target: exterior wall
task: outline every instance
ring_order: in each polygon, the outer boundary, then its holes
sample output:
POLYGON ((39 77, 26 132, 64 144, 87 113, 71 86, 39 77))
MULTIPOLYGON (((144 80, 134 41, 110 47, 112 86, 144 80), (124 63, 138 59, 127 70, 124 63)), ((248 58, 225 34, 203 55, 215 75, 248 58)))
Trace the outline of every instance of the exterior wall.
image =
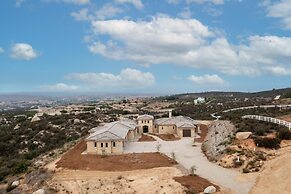
POLYGON ((129 131, 127 135, 127 138, 125 138, 129 141, 130 141, 134 140, 135 136, 135 131, 129 131))
POLYGON ((87 153, 90 154, 100 154, 98 155, 107 154, 121 154, 123 151, 123 141, 119 140, 120 141, 114 141, 115 143, 115 147, 113 147, 113 143, 112 141, 96 142, 97 144, 96 148, 95 146, 95 142, 93 141, 87 141, 87 153), (103 147, 101 147, 101 143, 103 143, 103 147), (106 147, 106 143, 108 143, 108 147, 106 147))
POLYGON ((158 128, 158 133, 161 134, 176 134, 176 126, 174 125, 159 125, 158 128))
POLYGON ((194 137, 195 133, 195 128, 177 128, 177 134, 181 139, 183 136, 183 131, 184 129, 189 130, 191 130, 191 137, 194 137))
POLYGON ((138 120, 139 132, 140 134, 143 133, 143 126, 148 126, 149 133, 154 133, 153 128, 154 127, 153 124, 153 120, 138 120))

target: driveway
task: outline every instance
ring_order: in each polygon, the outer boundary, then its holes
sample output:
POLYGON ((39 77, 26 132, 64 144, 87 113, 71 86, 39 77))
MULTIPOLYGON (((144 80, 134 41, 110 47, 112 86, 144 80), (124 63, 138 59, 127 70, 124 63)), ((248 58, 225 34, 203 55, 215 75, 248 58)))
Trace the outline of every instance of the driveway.
POLYGON ((201 143, 196 143, 196 146, 194 148, 192 145, 193 138, 183 138, 177 141, 164 141, 154 135, 153 137, 158 141, 154 142, 128 142, 125 147, 124 150, 125 153, 134 153, 157 152, 157 145, 160 144, 160 152, 165 154, 170 157, 172 157, 172 153, 175 152, 176 161, 183 166, 189 170, 194 164, 197 169, 195 173, 200 176, 209 180, 214 183, 230 189, 234 191, 239 194, 247 194, 251 189, 255 182, 256 177, 249 178, 245 180, 239 180, 241 176, 241 173, 234 170, 224 168, 214 163, 209 162, 202 152, 201 149, 201 143))

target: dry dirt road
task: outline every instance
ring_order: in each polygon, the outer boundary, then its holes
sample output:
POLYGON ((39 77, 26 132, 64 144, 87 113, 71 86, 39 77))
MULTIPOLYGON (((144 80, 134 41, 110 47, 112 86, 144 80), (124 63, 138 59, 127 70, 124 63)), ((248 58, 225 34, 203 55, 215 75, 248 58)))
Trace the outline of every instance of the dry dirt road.
POLYGON ((290 147, 283 148, 278 152, 278 156, 274 159, 265 164, 263 171, 260 174, 257 180, 255 185, 251 191, 250 194, 262 194, 260 193, 269 194, 290 194, 291 190, 291 147, 289 146, 290 147))

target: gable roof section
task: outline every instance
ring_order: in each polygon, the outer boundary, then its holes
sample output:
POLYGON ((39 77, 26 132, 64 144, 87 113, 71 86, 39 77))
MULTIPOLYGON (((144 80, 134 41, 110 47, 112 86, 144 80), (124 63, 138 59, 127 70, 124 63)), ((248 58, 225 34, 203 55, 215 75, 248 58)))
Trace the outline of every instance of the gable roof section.
POLYGON ((91 129, 90 132, 91 133, 88 138, 85 139, 88 140, 99 141, 106 140, 116 140, 125 139, 127 135, 127 134, 130 130, 134 130, 137 126, 134 121, 128 120, 120 120, 122 121, 117 121, 105 124, 91 129))
POLYGON ((155 118, 151 115, 145 114, 143 115, 141 115, 137 117, 137 120, 152 120, 155 118))
POLYGON ((180 116, 176 116, 178 117, 164 118, 158 119, 154 122, 158 125, 175 125, 180 128, 192 128, 197 126, 195 125, 199 124, 194 120, 189 117, 180 116))

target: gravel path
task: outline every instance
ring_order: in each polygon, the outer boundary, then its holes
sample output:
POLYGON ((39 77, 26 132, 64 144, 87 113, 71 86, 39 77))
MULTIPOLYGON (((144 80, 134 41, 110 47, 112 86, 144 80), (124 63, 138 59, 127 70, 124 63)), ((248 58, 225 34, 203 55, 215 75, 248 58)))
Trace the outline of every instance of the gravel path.
POLYGON ((172 154, 174 151, 177 162, 183 166, 187 169, 190 169, 194 164, 197 169, 195 173, 200 176, 207 179, 212 182, 226 188, 230 189, 238 194, 248 194, 255 182, 255 177, 249 178, 244 180, 240 180, 242 175, 238 172, 234 170, 222 168, 214 163, 209 162, 202 152, 200 143, 196 143, 196 146, 192 147, 192 138, 183 138, 177 141, 164 141, 157 137, 153 136, 158 142, 128 142, 125 147, 124 150, 125 153, 155 152, 157 151, 157 145, 161 144, 160 151, 172 158, 172 154))

